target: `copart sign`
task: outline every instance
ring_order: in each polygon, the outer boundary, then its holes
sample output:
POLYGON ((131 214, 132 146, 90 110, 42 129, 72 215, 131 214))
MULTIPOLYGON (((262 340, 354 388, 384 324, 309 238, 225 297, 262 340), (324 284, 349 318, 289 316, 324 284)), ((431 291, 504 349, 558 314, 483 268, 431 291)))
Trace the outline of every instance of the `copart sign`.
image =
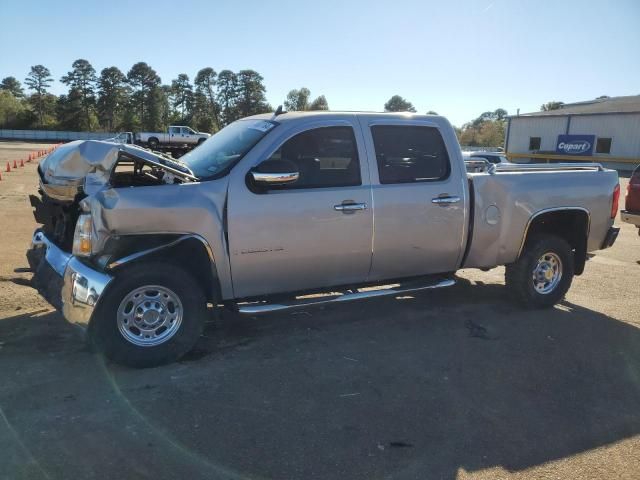
POLYGON ((556 152, 560 154, 571 155, 580 155, 587 156, 592 154, 595 140, 595 135, 558 135, 558 138, 556 148, 556 152))

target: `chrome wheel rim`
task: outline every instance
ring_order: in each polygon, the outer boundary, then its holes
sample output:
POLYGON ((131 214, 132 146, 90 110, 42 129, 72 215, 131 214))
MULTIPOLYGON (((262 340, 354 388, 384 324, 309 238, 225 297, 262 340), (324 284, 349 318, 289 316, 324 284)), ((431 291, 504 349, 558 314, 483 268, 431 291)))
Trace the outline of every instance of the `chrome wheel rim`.
POLYGON ((148 285, 136 289, 127 294, 121 302, 117 311, 117 321, 118 329, 125 339, 136 346, 147 347, 156 346, 166 342, 175 335, 179 328, 183 317, 183 308, 179 297, 172 291, 166 287, 155 285, 148 285))
POLYGON ((541 294, 549 294, 557 287, 562 277, 562 263, 560 257, 556 254, 552 252, 545 252, 539 259, 533 271, 533 283, 535 291, 541 294))

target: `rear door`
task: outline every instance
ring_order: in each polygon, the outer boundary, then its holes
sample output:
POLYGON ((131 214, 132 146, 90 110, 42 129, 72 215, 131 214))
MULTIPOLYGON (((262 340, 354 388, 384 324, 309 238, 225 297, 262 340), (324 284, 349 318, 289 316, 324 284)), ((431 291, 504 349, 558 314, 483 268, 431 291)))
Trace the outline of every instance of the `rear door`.
POLYGON ((416 120, 380 120, 361 117, 372 173, 372 195, 374 207, 374 233, 373 256, 370 280, 389 279, 453 271, 458 268, 461 260, 466 232, 466 178, 460 170, 459 152, 447 150, 442 131, 436 123, 416 120))
POLYGON ((169 127, 169 143, 174 144, 182 143, 181 142, 181 128, 179 127, 175 127, 171 126, 173 127, 169 127))
POLYGON ((231 267, 235 297, 245 297, 322 288, 366 281, 371 262, 373 220, 368 166, 361 133, 355 117, 350 120, 316 121, 285 130, 253 165, 239 164, 232 172, 228 199, 228 225, 231 267), (298 182, 266 191, 255 191, 246 180, 251 167, 270 158, 288 159, 297 165, 300 174, 298 182))

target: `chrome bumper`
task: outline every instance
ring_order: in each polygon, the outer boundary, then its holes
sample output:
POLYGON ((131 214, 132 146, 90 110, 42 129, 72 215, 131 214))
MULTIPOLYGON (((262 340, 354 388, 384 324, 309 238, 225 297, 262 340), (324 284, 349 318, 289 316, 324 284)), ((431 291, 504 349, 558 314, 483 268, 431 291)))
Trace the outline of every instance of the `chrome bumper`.
MULTIPOLYGON (((63 281, 59 294, 61 298, 61 305, 56 305, 48 296, 38 288, 45 297, 49 301, 57 307, 61 307, 62 313, 66 320, 72 323, 87 326, 104 290, 111 281, 113 277, 94 270, 83 263, 77 258, 61 249, 47 238, 42 231, 37 230, 33 236, 31 249, 28 255, 30 262, 35 258, 39 258, 39 265, 31 265, 34 271, 34 283, 38 285, 38 275, 46 276, 41 272, 51 269, 63 281)), ((46 288, 57 282, 47 281, 46 288)))

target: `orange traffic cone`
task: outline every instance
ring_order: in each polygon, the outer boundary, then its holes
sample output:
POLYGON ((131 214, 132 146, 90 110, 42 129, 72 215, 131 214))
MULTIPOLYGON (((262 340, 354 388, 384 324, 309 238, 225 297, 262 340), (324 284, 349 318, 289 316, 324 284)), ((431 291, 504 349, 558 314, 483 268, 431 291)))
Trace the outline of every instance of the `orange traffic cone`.
POLYGON ((16 169, 17 167, 17 163, 15 159, 13 162, 13 168, 16 169))
POLYGON ((2 176, 0 172, 0 181, 2 181, 2 176))
POLYGON ((11 163, 7 162, 6 167, 6 172, 11 172, 11 169, 10 164, 11 163))
POLYGON ((31 162, 32 160, 31 154, 29 154, 28 157, 27 162, 31 162))
POLYGON ((24 162, 21 158, 20 167, 24 167, 24 162))

